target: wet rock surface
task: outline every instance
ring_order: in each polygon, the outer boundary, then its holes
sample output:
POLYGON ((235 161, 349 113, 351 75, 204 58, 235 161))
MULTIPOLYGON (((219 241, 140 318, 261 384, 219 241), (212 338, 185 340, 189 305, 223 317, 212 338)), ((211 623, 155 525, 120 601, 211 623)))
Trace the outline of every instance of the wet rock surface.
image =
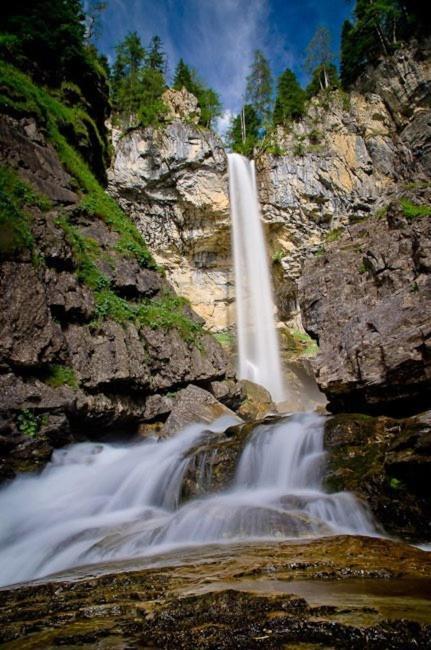
MULTIPOLYGON (((397 200, 393 200, 383 218, 372 217, 351 227, 335 241, 327 245, 323 254, 307 260, 300 283, 300 301, 306 330, 319 343, 319 354, 312 362, 320 389, 327 395, 330 411, 356 411, 392 413, 419 410, 426 407, 431 393, 431 320, 431 263, 429 242, 431 237, 431 222, 428 216, 406 219, 397 200)), ((417 195, 416 203, 427 204, 430 199, 429 189, 417 195)))
POLYGON ((387 533, 418 542, 429 542, 431 538, 431 493, 429 479, 431 468, 431 411, 414 417, 401 420, 384 417, 376 418, 358 414, 340 414, 328 420, 325 429, 325 447, 328 452, 326 478, 326 487, 335 491, 345 490, 353 492, 367 502, 376 519, 387 533))
POLYGON ((431 595, 429 554, 411 547, 373 538, 335 537, 294 544, 253 544, 185 551, 180 555, 151 558, 149 568, 126 563, 76 570, 74 575, 60 576, 49 582, 0 590, 1 642, 5 648, 97 647, 208 648, 283 648, 287 647, 346 648, 401 649, 430 647, 431 595))

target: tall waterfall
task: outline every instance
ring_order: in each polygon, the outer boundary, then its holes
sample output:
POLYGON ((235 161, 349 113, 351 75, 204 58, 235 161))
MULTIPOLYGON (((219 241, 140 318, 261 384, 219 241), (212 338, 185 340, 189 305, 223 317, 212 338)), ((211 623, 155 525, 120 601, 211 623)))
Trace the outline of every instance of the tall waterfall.
POLYGON ((236 302, 238 342, 238 378, 251 380, 265 387, 271 394, 274 401, 279 402, 286 398, 283 380, 278 339, 274 321, 274 306, 268 261, 257 193, 254 163, 238 154, 228 154, 231 213, 235 272, 236 302))
MULTIPOLYGON (((107 444, 80 443, 54 453, 53 459, 40 476, 22 476, 0 490, 0 584, 8 584, 43 576, 75 566, 152 555, 191 545, 262 539, 296 539, 343 533, 373 534, 373 524, 367 512, 351 494, 344 492, 328 494, 321 488, 325 456, 323 445, 323 417, 313 414, 298 414, 274 423, 262 424, 255 428, 240 458, 234 478, 223 492, 211 493, 211 472, 205 476, 209 494, 182 504, 180 498, 184 475, 190 462, 190 452, 206 442, 211 442, 212 453, 197 458, 197 464, 211 468, 214 450, 214 435, 196 424, 167 441, 147 440, 134 445, 118 446, 107 444)), ((230 423, 218 422, 221 431, 230 423)))

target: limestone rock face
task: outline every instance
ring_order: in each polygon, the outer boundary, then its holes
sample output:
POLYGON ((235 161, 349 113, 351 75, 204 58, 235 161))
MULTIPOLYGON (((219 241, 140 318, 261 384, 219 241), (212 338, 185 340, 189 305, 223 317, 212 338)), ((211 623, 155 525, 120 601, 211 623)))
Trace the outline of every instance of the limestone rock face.
MULTIPOLYGON (((370 410, 386 412, 425 405, 431 394, 431 255, 431 222, 428 216, 406 220, 396 200, 389 209, 385 218, 372 217, 348 228, 339 240, 327 245, 324 254, 306 260, 300 284, 300 301, 306 330, 319 342, 320 352, 313 362, 318 383, 328 398, 331 410, 370 410)), ((423 192, 422 201, 429 204, 429 192, 423 192)))
POLYGON ((163 94, 162 99, 168 110, 166 117, 167 120, 175 120, 173 119, 185 120, 191 123, 197 124, 199 121, 201 110, 198 104, 197 98, 184 87, 180 91, 172 89, 167 89, 163 94))
MULTIPOLYGON (((115 153, 109 174, 109 190, 138 226, 157 260, 165 267, 168 278, 178 292, 189 299, 197 313, 204 318, 208 326, 214 329, 223 329, 233 322, 232 291, 228 186, 226 155, 220 140, 215 134, 197 127, 191 123, 175 119, 163 129, 134 129, 116 141, 115 153)), ((184 95, 188 101, 193 96, 183 91, 168 91, 175 107, 184 95)), ((183 108, 175 108, 175 115, 184 118, 183 108)))
POLYGON ((288 132, 280 128, 275 141, 279 155, 264 153, 257 158, 258 187, 271 250, 281 264, 285 275, 281 278, 275 273, 276 297, 283 320, 294 314, 296 302, 296 282, 300 275, 305 257, 319 250, 331 230, 341 228, 386 206, 392 193, 401 184, 428 178, 430 174, 431 128, 431 65, 429 55, 411 48, 402 50, 368 71, 349 95, 339 91, 313 99, 304 118, 291 126, 288 132))

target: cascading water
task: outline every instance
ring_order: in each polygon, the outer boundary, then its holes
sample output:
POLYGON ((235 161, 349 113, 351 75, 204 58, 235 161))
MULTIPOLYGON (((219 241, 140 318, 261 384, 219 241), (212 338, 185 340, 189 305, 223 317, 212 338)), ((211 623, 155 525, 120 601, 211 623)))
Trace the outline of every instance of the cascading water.
POLYGON ((229 154, 228 159, 235 279, 238 346, 238 378, 251 380, 267 388, 275 402, 280 402, 286 399, 280 357, 279 346, 274 321, 274 307, 268 260, 260 214, 260 209, 257 193, 254 163, 237 154, 229 154))
MULTIPOLYGON (((302 538, 340 533, 373 534, 373 524, 366 510, 348 493, 326 494, 321 485, 324 464, 323 435, 323 418, 315 414, 298 414, 272 423, 259 425, 254 430, 242 454, 232 483, 225 491, 179 504, 183 477, 190 459, 186 454, 210 435, 201 425, 193 425, 172 439, 164 441, 149 440, 128 446, 82 443, 55 452, 53 459, 40 476, 22 476, 0 491, 0 511, 2 515, 0 538, 0 585, 31 579, 76 566, 118 559, 136 558, 190 545, 262 539, 302 538)), ((230 422, 220 421, 211 428, 222 432, 230 422)))

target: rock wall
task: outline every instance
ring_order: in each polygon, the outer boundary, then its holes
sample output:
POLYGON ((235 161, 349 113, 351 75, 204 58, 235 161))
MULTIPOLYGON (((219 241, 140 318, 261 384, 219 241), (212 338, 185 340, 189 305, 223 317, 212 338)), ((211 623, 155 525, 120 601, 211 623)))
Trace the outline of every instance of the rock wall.
POLYGON ((170 107, 171 122, 162 128, 133 129, 123 135, 114 134, 115 152, 109 174, 109 190, 138 226, 157 261, 163 264, 170 282, 180 294, 189 298, 196 312, 205 319, 207 326, 215 330, 224 329, 233 323, 229 203, 226 155, 221 141, 215 134, 196 125, 196 108, 193 103, 194 97, 184 90, 180 92, 170 91, 165 100, 170 107))
POLYGON ((199 330, 200 319, 187 306, 179 307, 172 289, 159 270, 144 267, 132 253, 121 246, 121 234, 95 213, 81 205, 81 194, 76 182, 62 166, 56 151, 34 118, 2 115, 0 119, 0 163, 15 170, 28 185, 42 193, 50 202, 49 207, 30 206, 27 210, 33 241, 33 246, 4 256, 0 260, 0 479, 11 477, 16 470, 32 469, 49 459, 53 447, 87 436, 94 438, 107 431, 135 433, 141 423, 166 419, 172 407, 175 392, 191 382, 215 391, 229 402, 229 383, 222 383, 230 373, 225 353, 212 336, 199 330), (157 309, 163 300, 168 300, 167 308, 178 312, 179 326, 165 326, 155 311, 153 323, 141 324, 132 318, 122 318, 121 309, 142 305, 157 309), (103 294, 94 293, 82 280, 81 274, 90 270, 97 267, 96 284, 101 281, 111 289, 105 300, 114 301, 110 306, 104 303, 103 294), (196 327, 196 337, 183 335, 180 322, 196 327), (82 246, 90 247, 94 254, 90 261, 82 259, 82 246))
POLYGON ((431 394, 431 191, 425 189, 414 194, 415 202, 410 197, 411 204, 429 206, 424 216, 407 217, 399 199, 394 199, 385 216, 374 216, 347 228, 337 241, 327 244, 324 252, 306 261, 300 283, 300 301, 306 330, 319 342, 319 355, 312 361, 318 383, 328 398, 331 410, 397 412, 427 407, 431 394))

